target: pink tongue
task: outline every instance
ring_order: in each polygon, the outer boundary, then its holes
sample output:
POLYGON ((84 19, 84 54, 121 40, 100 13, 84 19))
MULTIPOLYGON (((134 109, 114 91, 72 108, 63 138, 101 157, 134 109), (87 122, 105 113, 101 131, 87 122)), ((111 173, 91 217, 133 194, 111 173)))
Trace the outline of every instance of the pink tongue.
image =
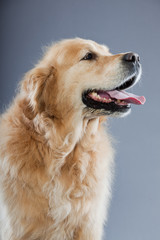
POLYGON ((146 103, 144 102, 146 101, 144 96, 137 96, 131 93, 130 93, 124 91, 120 91, 115 90, 111 91, 107 91, 107 93, 111 96, 109 97, 113 98, 125 101, 125 102, 139 105, 146 103))

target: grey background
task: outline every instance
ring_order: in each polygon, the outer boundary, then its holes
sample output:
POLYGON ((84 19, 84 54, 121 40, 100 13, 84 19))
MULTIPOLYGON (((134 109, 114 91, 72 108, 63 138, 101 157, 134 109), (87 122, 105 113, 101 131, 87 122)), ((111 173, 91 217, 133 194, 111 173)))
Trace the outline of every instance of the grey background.
POLYGON ((0 45, 0 107, 2 113, 15 94, 16 87, 24 72, 28 71, 39 58, 42 52, 41 49, 44 45, 63 38, 80 37, 92 39, 100 43, 107 44, 113 53, 132 51, 139 53, 143 69, 143 74, 141 82, 131 90, 135 93, 146 97, 147 101, 144 106, 133 106, 131 115, 126 118, 120 119, 109 119, 109 127, 110 131, 116 140, 115 146, 117 150, 116 159, 115 179, 113 187, 113 196, 109 213, 109 219, 105 231, 104 239, 111 240, 160 240, 160 186, 160 114, 159 105, 160 79, 159 75, 160 67, 160 1, 156 0, 105 0, 56 0, 0 0, 0 30, 1 34, 0 45))

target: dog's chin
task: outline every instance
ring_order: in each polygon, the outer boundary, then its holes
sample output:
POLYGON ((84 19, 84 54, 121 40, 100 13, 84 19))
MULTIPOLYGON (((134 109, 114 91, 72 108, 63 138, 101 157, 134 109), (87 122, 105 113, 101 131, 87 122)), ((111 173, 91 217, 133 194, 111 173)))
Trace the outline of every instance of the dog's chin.
POLYGON ((91 119, 102 116, 109 116, 115 118, 121 118, 125 117, 131 113, 131 108, 127 111, 123 113, 117 112, 112 113, 110 112, 96 111, 96 110, 94 111, 88 108, 89 109, 85 109, 84 112, 85 118, 91 119))

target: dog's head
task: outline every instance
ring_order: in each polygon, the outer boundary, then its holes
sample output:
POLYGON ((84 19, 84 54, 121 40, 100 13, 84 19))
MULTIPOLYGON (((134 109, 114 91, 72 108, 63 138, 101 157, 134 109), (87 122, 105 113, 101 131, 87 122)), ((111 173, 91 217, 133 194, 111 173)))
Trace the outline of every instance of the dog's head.
POLYGON ((90 40, 78 39, 65 40, 55 44, 48 49, 45 55, 35 68, 28 73, 26 75, 22 85, 24 90, 27 94, 29 101, 34 113, 42 112, 44 111, 48 114, 57 118, 61 118, 73 111, 77 111, 81 116, 91 118, 97 116, 104 115, 123 116, 130 112, 131 107, 131 103, 139 104, 143 104, 145 100, 144 97, 139 97, 135 95, 127 93, 124 90, 134 85, 139 80, 141 73, 141 68, 138 55, 134 53, 123 53, 115 55, 111 54, 106 46, 97 44, 97 43, 90 40))

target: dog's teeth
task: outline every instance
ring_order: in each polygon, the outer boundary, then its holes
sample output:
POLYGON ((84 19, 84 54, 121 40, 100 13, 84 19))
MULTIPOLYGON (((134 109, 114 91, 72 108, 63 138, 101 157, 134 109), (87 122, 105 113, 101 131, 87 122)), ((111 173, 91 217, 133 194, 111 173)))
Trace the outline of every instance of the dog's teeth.
POLYGON ((94 91, 91 95, 97 98, 100 98, 100 96, 95 92, 94 91))
POLYGON ((95 96, 98 94, 96 92, 92 92, 92 95, 95 96))
POLYGON ((92 92, 91 94, 93 97, 100 98, 100 97, 96 92, 92 92))
POLYGON ((108 103, 112 102, 112 99, 111 98, 107 99, 104 97, 104 98, 97 94, 99 93, 95 92, 91 92, 90 95, 91 96, 98 100, 102 100, 100 101, 108 103))

